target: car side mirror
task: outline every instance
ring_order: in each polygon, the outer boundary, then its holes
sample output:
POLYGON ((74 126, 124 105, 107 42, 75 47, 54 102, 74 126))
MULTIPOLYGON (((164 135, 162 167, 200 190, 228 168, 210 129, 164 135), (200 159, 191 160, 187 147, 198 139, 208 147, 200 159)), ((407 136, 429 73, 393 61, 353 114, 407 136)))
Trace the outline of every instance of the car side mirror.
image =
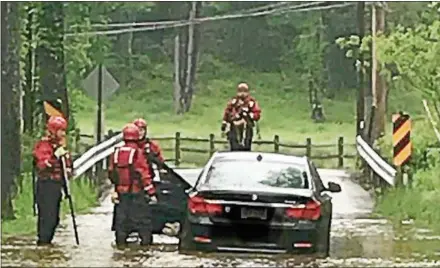
POLYGON ((341 186, 339 184, 332 182, 328 182, 328 186, 326 190, 331 192, 334 193, 341 192, 341 186))

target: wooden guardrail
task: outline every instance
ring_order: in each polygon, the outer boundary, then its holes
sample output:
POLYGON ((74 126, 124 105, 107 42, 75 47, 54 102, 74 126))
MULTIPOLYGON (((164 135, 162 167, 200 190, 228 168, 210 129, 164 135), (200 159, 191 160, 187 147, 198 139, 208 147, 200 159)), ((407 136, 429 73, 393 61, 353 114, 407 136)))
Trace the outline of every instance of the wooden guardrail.
MULTIPOLYGON (((355 149, 356 145, 345 143, 343 137, 339 137, 333 144, 313 144, 311 138, 307 138, 303 143, 295 143, 282 141, 279 135, 274 135, 273 140, 253 140, 253 150, 300 155, 304 155, 314 160, 337 160, 337 167, 342 168, 346 159, 354 159, 356 156, 355 149), (301 152, 292 153, 288 151, 294 149, 301 152), (314 154, 315 151, 319 152, 314 154)), ((182 136, 180 132, 176 132, 174 136, 163 137, 152 137, 152 139, 158 141, 161 145, 162 151, 172 153, 173 157, 166 160, 174 163, 176 167, 180 166, 185 161, 183 154, 188 153, 204 155, 207 159, 216 151, 222 151, 227 150, 229 142, 225 139, 216 139, 215 135, 211 133, 207 138, 198 138, 182 136), (220 146, 224 148, 219 148, 220 146)), ((77 136, 75 140, 75 149, 87 144, 89 146, 94 144, 93 135, 80 134, 77 130, 77 136), (91 141, 87 143, 82 143, 86 139, 91 141)), ((115 132, 110 130, 107 136, 113 136, 115 132)))

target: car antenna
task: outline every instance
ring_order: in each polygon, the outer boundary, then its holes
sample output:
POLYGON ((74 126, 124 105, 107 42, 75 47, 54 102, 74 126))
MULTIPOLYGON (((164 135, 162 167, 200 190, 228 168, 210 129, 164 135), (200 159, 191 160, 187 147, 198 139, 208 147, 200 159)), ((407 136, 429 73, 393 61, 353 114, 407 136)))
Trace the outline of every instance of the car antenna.
POLYGON ((260 153, 257 157, 257 161, 259 161, 259 163, 262 159, 263 158, 261 154, 260 153))

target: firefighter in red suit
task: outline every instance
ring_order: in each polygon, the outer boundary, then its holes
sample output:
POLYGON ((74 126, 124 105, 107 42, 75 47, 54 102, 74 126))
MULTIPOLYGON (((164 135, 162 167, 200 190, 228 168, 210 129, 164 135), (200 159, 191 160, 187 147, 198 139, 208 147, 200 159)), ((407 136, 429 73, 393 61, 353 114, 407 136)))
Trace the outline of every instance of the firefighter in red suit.
POLYGON ((35 144, 33 152, 34 161, 36 172, 38 179, 36 185, 36 198, 38 213, 37 229, 38 233, 37 245, 48 245, 52 242, 56 228, 59 223, 60 204, 62 199, 62 193, 64 177, 61 167, 61 157, 64 156, 66 160, 66 172, 70 178, 72 171, 72 163, 70 154, 63 148, 62 143, 66 136, 67 122, 62 116, 51 116, 47 122, 47 135, 35 144))
POLYGON ((162 154, 162 150, 157 142, 148 138, 147 133, 147 124, 145 120, 141 118, 137 118, 133 123, 139 128, 140 134, 138 144, 140 148, 144 153, 144 155, 148 162, 150 167, 150 172, 153 179, 155 175, 152 164, 155 164, 161 173, 167 172, 163 168, 164 158, 162 154))
POLYGON ((261 110, 257 101, 250 95, 249 86, 245 83, 240 83, 237 87, 237 95, 228 102, 223 114, 223 120, 221 128, 222 133, 225 133, 227 127, 229 126, 229 130, 227 133, 231 151, 250 151, 253 137, 253 127, 255 126, 255 122, 259 121, 261 114, 261 110))
POLYGON ((138 232, 141 239, 141 245, 149 245, 152 240, 151 215, 148 209, 148 204, 158 202, 155 193, 155 189, 152 182, 149 165, 137 143, 139 138, 139 129, 133 124, 127 124, 122 131, 123 135, 124 145, 115 149, 115 152, 110 156, 109 177, 114 186, 114 192, 112 192, 112 200, 115 204, 114 219, 114 227, 116 243, 118 246, 125 245, 128 237, 131 232, 138 232))

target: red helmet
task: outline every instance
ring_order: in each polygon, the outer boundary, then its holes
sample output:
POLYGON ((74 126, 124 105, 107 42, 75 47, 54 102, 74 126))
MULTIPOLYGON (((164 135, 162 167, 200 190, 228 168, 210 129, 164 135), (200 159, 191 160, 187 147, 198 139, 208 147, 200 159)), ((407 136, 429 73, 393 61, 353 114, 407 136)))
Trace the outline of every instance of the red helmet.
POLYGON ((135 125, 131 123, 125 126, 122 131, 124 141, 135 141, 139 140, 139 134, 140 136, 139 129, 136 125, 135 125))
POLYGON ((47 130, 52 134, 57 134, 55 133, 59 130, 66 130, 67 128, 67 122, 63 117, 59 116, 52 116, 48 119, 47 124, 47 130))
POLYGON ((147 124, 145 120, 141 118, 139 118, 133 121, 134 126, 135 124, 138 128, 142 128, 146 129, 147 128, 147 124))
POLYGON ((249 87, 247 83, 240 83, 239 85, 238 83, 237 89, 238 91, 242 91, 247 92, 249 91, 249 87))

